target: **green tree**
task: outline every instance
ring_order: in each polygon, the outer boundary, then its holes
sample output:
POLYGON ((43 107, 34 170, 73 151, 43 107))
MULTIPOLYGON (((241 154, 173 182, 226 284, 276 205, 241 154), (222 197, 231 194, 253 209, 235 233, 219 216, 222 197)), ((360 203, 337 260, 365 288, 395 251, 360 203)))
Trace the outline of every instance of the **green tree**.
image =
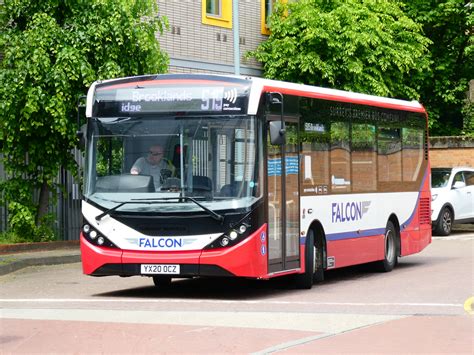
MULTIPOLYGON (((469 80, 474 78, 474 2, 467 0, 412 0, 404 1, 408 15, 423 26, 424 33, 431 41, 429 48, 432 60, 432 66, 421 79, 420 84, 421 99, 427 108, 429 112, 432 125, 431 134, 438 135, 450 135, 459 134, 463 127, 463 112, 469 80)), ((464 121, 469 123, 468 114, 469 110, 464 110, 464 121)))
POLYGON ((265 76, 271 78, 373 94, 408 99, 419 99, 419 88, 412 78, 429 69, 429 61, 427 47, 430 42, 421 32, 421 27, 403 13, 397 1, 383 0, 303 0, 277 5, 271 19, 271 33, 268 39, 249 55, 254 57, 263 64, 265 76))
POLYGON ((75 165, 71 152, 76 143, 76 99, 87 92, 87 88, 94 80, 132 75, 165 72, 169 58, 160 49, 156 34, 161 33, 166 25, 166 20, 157 16, 158 10, 156 0, 5 0, 1 15, 0 51, 5 55, 0 65, 0 144, 2 148, 3 162, 9 178, 0 185, 5 200, 12 201, 10 225, 31 225, 31 219, 36 222, 32 225, 40 226, 47 211, 50 192, 54 190, 53 181, 61 166, 74 171, 75 165), (39 199, 33 200, 33 191, 40 189, 39 199), (17 211, 21 211, 25 223, 19 223, 17 211))

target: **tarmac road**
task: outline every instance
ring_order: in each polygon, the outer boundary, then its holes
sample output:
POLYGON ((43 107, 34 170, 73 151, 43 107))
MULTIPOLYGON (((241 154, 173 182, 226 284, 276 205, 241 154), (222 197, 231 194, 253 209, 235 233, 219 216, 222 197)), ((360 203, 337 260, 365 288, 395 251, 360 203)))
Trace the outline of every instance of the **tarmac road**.
POLYGON ((398 267, 391 273, 374 273, 366 265, 328 272, 326 281, 308 290, 294 290, 281 281, 264 282, 229 279, 199 279, 174 281, 171 290, 157 290, 149 278, 94 278, 82 275, 80 263, 30 267, 0 277, 0 353, 238 353, 303 353, 392 354, 419 353, 474 354, 474 312, 470 300, 474 301, 474 233, 458 232, 447 238, 434 238, 433 243, 420 254, 402 258, 398 267))

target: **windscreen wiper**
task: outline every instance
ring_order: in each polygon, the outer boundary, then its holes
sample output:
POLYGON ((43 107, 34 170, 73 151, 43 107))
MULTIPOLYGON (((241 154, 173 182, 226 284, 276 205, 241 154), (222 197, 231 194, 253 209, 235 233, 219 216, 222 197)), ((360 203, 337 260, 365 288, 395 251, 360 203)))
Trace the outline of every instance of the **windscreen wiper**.
POLYGON ((198 202, 198 201, 191 197, 179 197, 179 198, 192 201, 194 203, 200 207, 207 212, 208 212, 211 217, 218 221, 222 223, 224 220, 224 216, 223 216, 208 208, 198 202))
POLYGON ((122 206, 126 204, 152 204, 158 202, 172 200, 181 200, 190 201, 194 203, 200 207, 210 215, 214 219, 222 223, 225 217, 208 208, 199 203, 198 201, 191 197, 186 197, 183 196, 179 197, 167 197, 161 198, 139 199, 133 199, 130 201, 123 202, 107 210, 94 218, 99 221, 105 216, 116 210, 122 206))
POLYGON ((126 204, 140 203, 141 202, 128 201, 124 201, 126 202, 122 202, 115 206, 107 210, 95 217, 96 221, 99 221, 104 217, 114 211, 126 204))
POLYGON ((161 200, 164 200, 165 198, 163 199, 137 199, 133 199, 129 201, 122 202, 115 206, 107 210, 95 217, 96 220, 99 221, 105 216, 110 214, 114 211, 126 204, 152 204, 161 200))
POLYGON ((175 197, 154 198, 144 199, 134 199, 131 201, 143 201, 141 202, 148 201, 159 201, 174 200, 178 200, 191 201, 200 207, 205 211, 214 219, 222 223, 225 217, 221 215, 199 203, 196 199, 188 196, 177 196, 175 197))

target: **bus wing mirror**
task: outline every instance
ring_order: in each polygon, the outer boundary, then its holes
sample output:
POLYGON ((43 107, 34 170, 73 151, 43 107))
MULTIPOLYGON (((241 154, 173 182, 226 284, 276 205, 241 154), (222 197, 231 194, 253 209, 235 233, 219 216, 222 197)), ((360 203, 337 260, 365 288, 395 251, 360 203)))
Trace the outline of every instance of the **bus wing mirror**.
POLYGON ((77 103, 77 126, 78 130, 76 132, 76 137, 79 139, 78 146, 81 149, 85 147, 85 139, 86 125, 80 126, 81 120, 81 109, 85 109, 86 105, 81 103, 85 101, 87 97, 87 96, 82 95, 78 98, 77 103))
POLYGON ((78 139, 78 148, 81 149, 85 148, 86 142, 86 133, 87 125, 85 124, 80 127, 80 128, 81 129, 76 131, 76 136, 78 139))
POLYGON ((274 145, 283 145, 285 142, 285 130, 284 123, 281 121, 272 121, 269 123, 270 131, 270 136, 271 144, 274 145))

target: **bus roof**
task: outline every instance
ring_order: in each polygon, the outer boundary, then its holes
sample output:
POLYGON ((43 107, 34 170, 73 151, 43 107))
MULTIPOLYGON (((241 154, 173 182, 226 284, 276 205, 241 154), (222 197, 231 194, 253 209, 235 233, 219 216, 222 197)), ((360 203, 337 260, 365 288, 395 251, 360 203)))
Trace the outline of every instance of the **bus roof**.
POLYGON ((379 107, 408 111, 419 112, 426 112, 420 102, 403 100, 364 94, 341 90, 320 87, 286 82, 259 78, 252 78, 254 85, 262 87, 261 91, 266 92, 277 91, 283 94, 317 98, 321 99, 351 103, 379 107))
POLYGON ((248 114, 256 114, 262 93, 267 92, 279 92, 283 94, 307 97, 342 102, 399 110, 405 111, 426 113, 424 108, 418 101, 410 101, 377 96, 346 91, 274 80, 255 77, 228 75, 208 74, 160 74, 156 75, 148 75, 122 78, 99 81, 94 82, 88 90, 86 116, 92 117, 92 108, 95 92, 101 87, 118 87, 122 85, 139 84, 161 81, 167 83, 188 82, 192 85, 197 85, 217 81, 247 81, 251 87, 248 109, 248 114))

